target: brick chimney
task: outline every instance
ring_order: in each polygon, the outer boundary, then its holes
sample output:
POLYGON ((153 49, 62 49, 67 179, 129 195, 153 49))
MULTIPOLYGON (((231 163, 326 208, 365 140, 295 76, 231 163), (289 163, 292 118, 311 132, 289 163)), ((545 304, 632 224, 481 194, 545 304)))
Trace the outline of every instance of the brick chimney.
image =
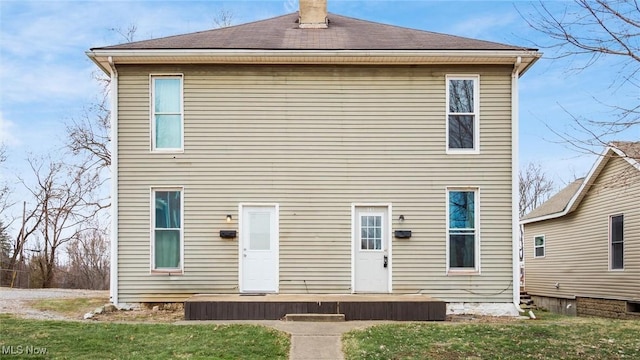
POLYGON ((307 28, 320 29, 328 27, 327 10, 327 0, 299 0, 299 28, 307 28))

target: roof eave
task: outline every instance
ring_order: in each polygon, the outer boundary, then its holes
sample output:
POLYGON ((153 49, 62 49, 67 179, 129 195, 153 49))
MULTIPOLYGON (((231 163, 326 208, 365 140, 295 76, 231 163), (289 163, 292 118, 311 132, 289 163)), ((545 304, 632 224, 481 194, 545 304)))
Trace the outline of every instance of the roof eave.
POLYGON ((403 65, 454 64, 515 64, 520 57, 522 63, 521 75, 542 55, 538 52, 533 50, 264 50, 242 49, 164 49, 120 50, 92 49, 86 53, 103 71, 108 72, 108 60, 110 56, 115 64, 296 64, 370 64, 403 65))
POLYGON ((543 221, 558 218, 564 216, 568 213, 568 208, 564 210, 565 211, 545 215, 528 219, 520 220, 520 225, 525 225, 531 223, 543 221))

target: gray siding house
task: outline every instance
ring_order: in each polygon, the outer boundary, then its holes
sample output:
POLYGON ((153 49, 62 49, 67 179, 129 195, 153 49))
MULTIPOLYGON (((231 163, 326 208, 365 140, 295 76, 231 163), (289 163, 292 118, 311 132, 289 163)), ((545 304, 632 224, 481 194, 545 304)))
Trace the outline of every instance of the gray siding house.
POLYGON ((575 181, 522 219, 524 230, 525 288, 537 305, 558 312, 571 314, 631 318, 640 318, 640 142, 617 142, 606 148, 586 178, 575 181))
POLYGON ((113 217, 111 301, 121 303, 183 301, 194 294, 276 293, 281 294, 424 294, 447 301, 456 309, 476 308, 513 313, 519 297, 518 276, 513 270, 518 260, 517 175, 518 79, 541 55, 533 49, 392 26, 326 13, 326 1, 301 1, 300 12, 246 24, 202 32, 91 49, 87 55, 112 78, 113 114, 113 217))

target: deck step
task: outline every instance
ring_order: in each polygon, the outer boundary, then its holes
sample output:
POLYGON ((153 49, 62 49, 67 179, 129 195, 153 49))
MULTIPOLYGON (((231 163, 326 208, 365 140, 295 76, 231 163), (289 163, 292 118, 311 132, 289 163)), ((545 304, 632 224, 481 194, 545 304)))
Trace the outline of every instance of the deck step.
POLYGON ((303 313, 301 314, 286 314, 284 318, 287 321, 310 322, 341 322, 346 320, 344 314, 331 314, 309 313, 303 313))

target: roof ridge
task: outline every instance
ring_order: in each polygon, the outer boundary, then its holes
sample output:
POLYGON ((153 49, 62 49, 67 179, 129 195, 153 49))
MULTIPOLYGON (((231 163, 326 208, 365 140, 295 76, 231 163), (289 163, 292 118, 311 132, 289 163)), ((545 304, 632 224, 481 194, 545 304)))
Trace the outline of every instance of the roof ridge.
POLYGON ((94 47, 89 50, 156 50, 222 49, 229 50, 245 49, 296 50, 437 50, 496 51, 536 51, 536 49, 448 34, 355 18, 328 12, 329 27, 325 29, 299 29, 295 24, 299 17, 298 11, 256 21, 225 27, 205 30, 101 47, 94 47))

